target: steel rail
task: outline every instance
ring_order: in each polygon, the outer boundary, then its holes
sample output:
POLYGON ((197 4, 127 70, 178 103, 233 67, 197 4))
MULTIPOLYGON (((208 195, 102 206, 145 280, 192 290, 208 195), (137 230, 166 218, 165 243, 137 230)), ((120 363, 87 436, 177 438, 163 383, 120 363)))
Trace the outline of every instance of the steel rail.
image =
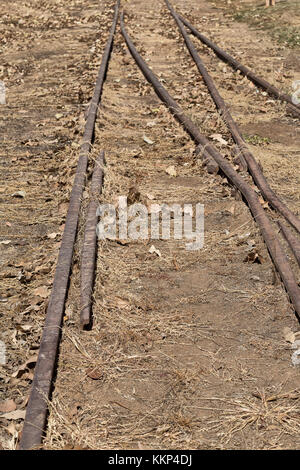
POLYGON ((300 243, 299 239, 295 236, 289 228, 285 226, 282 222, 278 221, 278 224, 281 231, 295 257, 300 268, 300 243))
POLYGON ((235 142, 239 148, 246 161, 249 172, 264 198, 269 202, 272 207, 285 217, 285 218, 300 234, 300 220, 285 204, 270 187, 258 163, 253 155, 248 149, 237 124, 234 120, 225 102, 218 91, 211 76, 209 74, 194 45, 190 39, 178 15, 168 0, 164 0, 179 29, 183 37, 188 50, 194 61, 206 85, 221 116, 228 127, 235 142))
POLYGON ((210 154, 215 160, 228 179, 243 195, 246 200, 254 218, 259 227, 274 264, 280 275, 285 287, 294 307, 298 319, 300 315, 300 290, 284 251, 273 229, 272 225, 263 208, 256 193, 240 174, 238 174, 228 161, 222 157, 214 145, 213 145, 201 134, 196 126, 191 119, 186 116, 181 108, 163 86, 155 74, 150 69, 142 57, 137 51, 126 30, 124 24, 124 17, 122 12, 121 17, 121 30, 128 48, 131 54, 144 76, 153 87, 157 95, 164 103, 189 134, 197 143, 202 145, 203 151, 210 154))
POLYGON ((102 191, 104 166, 104 151, 101 151, 99 157, 96 159, 91 183, 90 194, 90 200, 87 212, 84 237, 81 259, 81 265, 80 272, 81 284, 80 289, 81 293, 80 324, 82 329, 91 325, 91 310, 93 286, 95 274, 96 254, 97 241, 96 228, 98 219, 97 210, 99 204, 98 199, 102 191))
POLYGON ((114 17, 108 40, 106 45, 88 114, 78 160, 74 183, 72 188, 68 210, 51 293, 38 355, 29 401, 27 406, 25 420, 18 449, 23 450, 37 449, 41 447, 44 432, 46 425, 48 409, 48 402, 52 391, 54 374, 61 334, 61 329, 65 303, 68 289, 69 277, 72 263, 73 251, 76 234, 82 195, 85 183, 88 158, 92 142, 96 117, 111 51, 117 22, 120 0, 116 1, 114 17))
POLYGON ((274 86, 264 79, 256 75, 247 67, 243 65, 226 52, 224 51, 217 45, 207 38, 201 33, 186 19, 182 15, 178 15, 180 20, 192 33, 196 37, 203 43, 213 50, 218 57, 230 65, 236 70, 238 70, 251 81, 257 86, 263 89, 271 96, 288 103, 287 107, 290 112, 296 117, 300 118, 300 106, 293 103, 292 98, 288 95, 284 93, 279 90, 274 86))

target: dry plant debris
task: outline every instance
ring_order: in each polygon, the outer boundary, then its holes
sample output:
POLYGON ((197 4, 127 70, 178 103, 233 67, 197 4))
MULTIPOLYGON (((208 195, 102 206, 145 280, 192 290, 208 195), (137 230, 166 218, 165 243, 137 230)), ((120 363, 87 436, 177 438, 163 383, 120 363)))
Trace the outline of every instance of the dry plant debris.
MULTIPOLYGON (((106 151, 107 168, 101 201, 116 203, 120 195, 127 195, 131 203, 203 203, 205 207, 205 246, 198 252, 186 252, 184 241, 159 239, 154 241, 108 240, 99 242, 93 311, 94 323, 92 331, 79 332, 79 267, 86 209, 89 199, 89 183, 85 191, 68 300, 65 313, 57 375, 44 447, 50 449, 299 449, 299 366, 292 366, 291 356, 299 327, 249 210, 221 175, 207 175, 192 142, 158 99, 129 56, 118 29, 103 95, 92 154, 94 160, 102 148, 106 151)), ((72 184, 84 122, 110 23, 114 1, 46 0, 20 2, 13 12, 8 3, 1 0, 0 41, 3 55, 0 76, 7 88, 7 105, 1 105, 1 219, 0 248, 1 252, 0 339, 6 346, 7 363, 0 366, 0 443, 3 449, 15 449, 19 440, 72 184)), ((212 52, 197 42, 197 48, 271 184, 293 211, 300 213, 299 170, 299 125, 285 113, 285 106, 269 98, 219 60, 212 52)), ((127 28, 147 61, 205 135, 212 138, 226 157, 233 162, 233 142, 203 84, 162 1, 155 0, 149 5, 139 0, 121 1, 127 12, 127 28)), ((215 42, 278 87, 289 93, 293 81, 299 79, 300 65, 294 48, 273 41, 265 30, 253 30, 245 22, 235 21, 224 2, 182 1, 173 2, 178 10, 215 42)))

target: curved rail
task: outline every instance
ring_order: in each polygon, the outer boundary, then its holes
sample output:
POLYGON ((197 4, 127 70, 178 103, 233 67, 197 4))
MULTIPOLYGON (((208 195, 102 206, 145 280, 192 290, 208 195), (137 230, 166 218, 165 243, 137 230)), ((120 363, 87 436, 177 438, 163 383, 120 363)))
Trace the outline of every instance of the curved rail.
POLYGON ((226 104, 217 89, 212 78, 211 78, 196 49, 189 37, 178 15, 168 0, 164 0, 171 14, 175 20, 184 39, 187 47, 213 99, 216 106, 220 111, 221 116, 227 125, 235 142, 239 148, 246 161, 249 172, 257 186, 260 190, 264 198, 269 202, 271 206, 284 216, 287 221, 300 233, 300 220, 280 199, 270 187, 260 167, 252 153, 248 149, 239 129, 230 112, 226 104))
POLYGON ((300 242, 295 236, 290 229, 283 224, 279 221, 278 224, 281 231, 295 257, 300 268, 300 242))
POLYGON ((263 237, 272 259, 279 273, 295 309, 298 319, 300 316, 300 290, 292 270, 282 247, 273 229, 272 225, 263 208, 256 193, 249 184, 235 170, 228 161, 223 158, 214 145, 211 144, 199 131, 193 122, 186 116, 181 108, 171 96, 137 51, 126 30, 124 24, 124 17, 122 12, 121 17, 121 30, 129 51, 145 77, 152 85, 157 95, 165 104, 193 139, 202 146, 203 152, 208 153, 217 163, 226 176, 233 184, 242 193, 246 200, 254 218, 260 229, 263 237))
POLYGON ((196 37, 203 43, 213 50, 217 56, 227 63, 231 65, 234 69, 239 71, 257 86, 263 89, 271 96, 275 97, 275 98, 288 103, 287 107, 289 111, 296 117, 300 118, 300 106, 293 103, 291 98, 288 94, 283 93, 264 79, 254 74, 249 68, 245 66, 240 63, 230 55, 202 34, 187 20, 183 16, 179 15, 180 20, 192 33, 196 37))

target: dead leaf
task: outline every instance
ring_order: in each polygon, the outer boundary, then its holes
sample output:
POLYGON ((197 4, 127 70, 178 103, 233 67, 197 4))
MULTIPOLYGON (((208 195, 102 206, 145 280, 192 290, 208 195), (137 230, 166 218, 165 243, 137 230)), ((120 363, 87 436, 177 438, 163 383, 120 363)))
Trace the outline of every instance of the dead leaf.
POLYGON ((49 294, 48 288, 44 286, 37 288, 34 290, 34 294, 38 296, 43 298, 47 298, 49 294))
POLYGON ((94 380, 98 380, 102 378, 103 376, 103 372, 101 368, 97 367, 96 368, 90 369, 88 369, 86 373, 87 377, 88 377, 94 380))
POLYGON ((127 200, 128 205, 131 205, 135 203, 136 202, 140 201, 140 193, 137 188, 133 186, 133 187, 130 188, 128 193, 127 200))
POLYGON ((31 370, 34 366, 36 364, 38 355, 36 354, 28 359, 27 361, 20 366, 18 368, 11 376, 18 379, 22 377, 26 372, 27 374, 30 368, 31 370))
POLYGON ((174 255, 172 262, 173 261, 174 268, 178 271, 179 269, 179 267, 176 259, 174 255))
POLYGON ((125 240, 117 239, 113 240, 118 244, 120 244, 122 246, 127 246, 129 245, 129 241, 125 240))
POLYGON ((12 422, 5 428, 8 433, 15 437, 17 437, 18 432, 14 423, 12 422))
POLYGON ((14 411, 13 411, 6 413, 2 415, 0 415, 0 419, 1 418, 16 420, 21 419, 25 419, 26 410, 16 410, 14 411))
POLYGON ((35 273, 47 274, 51 271, 51 267, 46 265, 39 265, 41 266, 36 266, 34 270, 35 273))
POLYGON ((259 197, 259 200, 261 204, 263 207, 263 208, 268 209, 269 207, 269 205, 267 201, 266 201, 261 197, 259 197))
POLYGON ((72 406, 69 412, 69 414, 73 419, 76 416, 81 409, 81 407, 80 403, 76 403, 76 404, 72 406))
POLYGON ((0 403, 0 412, 10 412, 16 410, 17 407, 14 401, 15 400, 9 399, 0 403))
POLYGON ((256 263, 262 264, 264 261, 263 257, 257 252, 255 251, 250 251, 252 252, 248 253, 243 262, 256 263))
POLYGON ((175 167, 172 165, 168 167, 165 171, 165 172, 171 176, 176 177, 177 175, 177 173, 175 167))
POLYGON ((33 381, 34 376, 34 372, 32 371, 30 371, 24 375, 23 378, 28 380, 33 381))
POLYGON ((0 241, 0 244, 5 245, 9 245, 7 244, 11 243, 11 240, 2 240, 4 241, 0 241))
POLYGON ((26 395, 24 399, 20 406, 20 408, 23 408, 27 406, 29 399, 29 395, 26 395))
POLYGON ((12 196, 15 197, 25 198, 26 194, 26 192, 24 191, 18 191, 14 193, 13 192, 12 196))
POLYGON ((228 145, 228 142, 224 139, 223 138, 221 134, 214 134, 210 135, 211 138, 216 141, 223 145, 228 145))
POLYGON ((57 237, 58 233, 49 233, 51 234, 47 234, 47 237, 50 239, 55 239, 57 237))
POLYGON ((125 300, 120 298, 116 298, 116 304, 119 308, 124 309, 128 309, 126 310, 130 309, 131 306, 129 302, 125 300))
POLYGON ((227 210, 233 215, 235 215, 235 211, 236 209, 234 205, 232 206, 227 210))
POLYGON ((144 135, 143 138, 143 139, 147 144, 152 145, 154 144, 154 140, 153 142, 151 139, 144 135))
POLYGON ((289 327, 284 327, 283 332, 284 338, 287 342, 294 343, 296 338, 295 334, 292 331, 289 327))
POLYGON ((151 121, 147 122, 146 126, 148 127, 152 127, 156 125, 156 121, 154 120, 155 121, 151 121))
POLYGON ((238 234, 238 239, 241 240, 247 239, 251 234, 251 232, 246 232, 246 233, 239 235, 238 234))
MULTIPOLYGON (((300 340, 298 339, 299 340, 295 339, 297 340, 293 342, 291 346, 291 349, 297 350, 300 349, 300 340)), ((297 334, 296 332, 295 337, 297 334)))
POLYGON ((160 250, 156 249, 154 245, 152 245, 149 250, 149 253, 153 254, 154 253, 158 255, 160 257, 161 257, 161 253, 160 250))

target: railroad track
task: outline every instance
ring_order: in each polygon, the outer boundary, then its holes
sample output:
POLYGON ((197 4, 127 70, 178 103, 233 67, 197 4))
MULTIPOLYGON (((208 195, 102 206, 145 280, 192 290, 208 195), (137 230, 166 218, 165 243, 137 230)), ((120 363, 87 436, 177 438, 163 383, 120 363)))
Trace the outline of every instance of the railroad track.
MULTIPOLYGON (((286 103, 287 111, 297 118, 300 114, 300 107, 292 103, 290 97, 278 90, 243 66, 200 33, 183 17, 178 14, 170 2, 164 1, 170 13, 170 22, 174 20, 193 59, 216 106, 216 111, 225 123, 235 143, 235 156, 238 162, 239 169, 203 134, 199 130, 197 125, 185 112, 168 91, 168 84, 163 85, 137 50, 143 44, 135 44, 126 30, 123 11, 120 15, 121 32, 130 53, 146 79, 153 87, 157 95, 197 145, 197 153, 203 161, 208 171, 214 174, 220 171, 244 198, 260 231, 274 265, 280 276, 298 319, 300 315, 300 291, 294 271, 278 236, 278 225, 299 264, 299 244, 300 220, 277 195, 270 187, 261 168, 248 148, 236 123, 207 70, 187 32, 187 28, 199 39, 215 51, 217 55, 242 72, 257 85, 263 88, 275 98, 286 103), (260 194, 273 210, 266 209, 259 196, 260 194), (284 224, 287 223, 293 228, 294 232, 284 224)), ((113 42, 119 17, 120 1, 117 0, 111 29, 87 117, 78 164, 56 270, 30 396, 19 448, 24 450, 41 447, 47 420, 48 405, 52 392, 66 299, 68 288, 82 196, 86 181, 86 175, 90 150, 92 145, 96 119, 104 82, 113 46, 113 42)), ((87 214, 81 261, 81 315, 80 324, 82 329, 92 327, 92 302, 93 284, 96 266, 96 226, 98 219, 96 212, 99 197, 105 177, 104 152, 109 161, 107 150, 103 148, 95 165, 91 189, 91 199, 87 214)))
POLYGON ((26 416, 19 449, 28 449, 38 446, 41 442, 47 414, 47 400, 50 395, 61 332, 61 328, 72 260, 81 200, 85 182, 89 155, 93 137, 96 117, 113 42, 117 21, 120 1, 116 3, 114 18, 110 33, 102 60, 92 99, 89 106, 75 178, 71 194, 64 232, 55 273, 54 281, 46 317, 43 335, 41 341, 30 397, 27 408, 26 416))

